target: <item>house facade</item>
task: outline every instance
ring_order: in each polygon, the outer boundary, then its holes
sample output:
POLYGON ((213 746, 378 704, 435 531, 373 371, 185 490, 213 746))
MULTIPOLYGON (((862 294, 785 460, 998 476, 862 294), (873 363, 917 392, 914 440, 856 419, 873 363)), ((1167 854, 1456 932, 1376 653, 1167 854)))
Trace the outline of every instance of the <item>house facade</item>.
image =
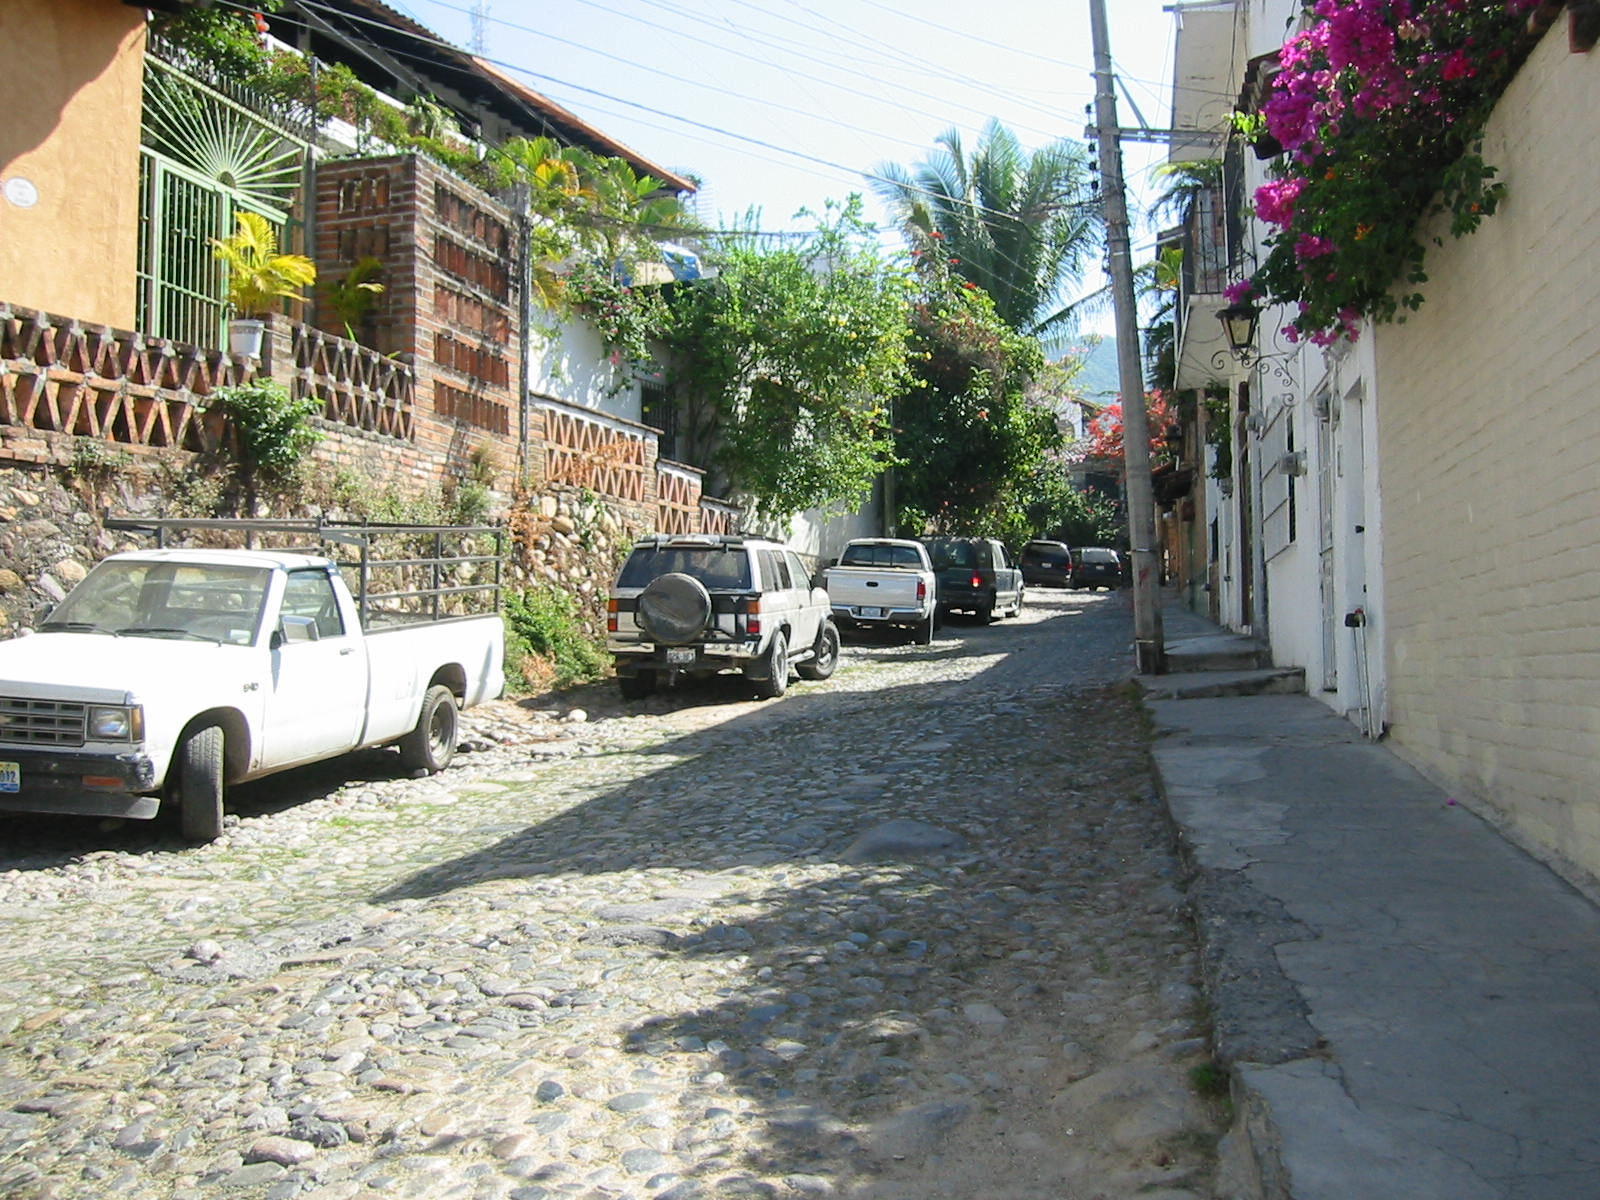
POLYGON ((8 48, 3 84, 5 119, 0 122, 0 299, 44 311, 73 314, 84 320, 128 329, 134 325, 134 279, 139 223, 139 117, 146 27, 143 10, 111 0, 10 0, 0 7, 0 44, 8 48))
MULTIPOLYGON (((575 320, 564 374, 534 369, 563 334, 535 316, 528 279, 527 214, 428 158, 385 143, 372 126, 310 112, 304 97, 251 95, 163 35, 165 16, 114 0, 17 1, 0 12, 9 43, 35 48, 0 79, 7 116, 0 142, 0 461, 62 468, 82 459, 84 437, 131 461, 214 452, 229 436, 205 402, 213 389, 267 375, 318 406, 325 477, 350 468, 379 485, 437 495, 470 480, 488 484, 502 509, 518 490, 595 490, 621 508, 630 528, 728 528, 735 510, 704 496, 697 468, 661 465, 660 431, 646 422, 644 383, 620 374, 575 320), (320 283, 306 307, 272 316, 258 360, 227 352, 226 276, 209 249, 244 209, 264 216, 284 247, 315 259, 320 283), (331 303, 329 291, 366 263, 382 286, 355 317, 331 303)), ((287 52, 283 90, 311 92, 320 73, 351 72, 367 89, 365 102, 403 124, 442 114, 461 134, 441 135, 486 154, 510 136, 542 136, 621 160, 679 193, 694 187, 483 61, 449 46, 389 7, 368 0, 286 3, 259 32, 264 46, 287 52)))
MULTIPOLYGON (((1216 314, 1229 306, 1221 287, 1250 275, 1263 256, 1266 227, 1250 216, 1248 199, 1271 172, 1271 162, 1231 142, 1215 200, 1229 212, 1206 243, 1206 222, 1189 223, 1177 386, 1226 389, 1225 411, 1198 410, 1194 438, 1227 445, 1227 463, 1198 482, 1207 577, 1189 603, 1232 628, 1266 640, 1276 665, 1303 667, 1308 692, 1399 753, 1583 887, 1600 879, 1600 704, 1595 697, 1600 619, 1600 419, 1586 392, 1600 349, 1592 336, 1594 283, 1583 250, 1600 230, 1597 179, 1574 123, 1595 105, 1600 79, 1583 6, 1548 4, 1531 19, 1532 51, 1490 120, 1482 152, 1509 190, 1498 211, 1464 239, 1430 229, 1424 303, 1402 323, 1363 325, 1356 340, 1324 348, 1285 341, 1281 331, 1293 313, 1267 309, 1242 353, 1231 350, 1216 314), (1192 261, 1225 264, 1221 277, 1187 270, 1192 261)), ((1232 95, 1238 111, 1254 111, 1283 41, 1308 19, 1290 0, 1179 6, 1177 95, 1232 95)), ((1213 123, 1179 103, 1174 125, 1224 130, 1213 123)))

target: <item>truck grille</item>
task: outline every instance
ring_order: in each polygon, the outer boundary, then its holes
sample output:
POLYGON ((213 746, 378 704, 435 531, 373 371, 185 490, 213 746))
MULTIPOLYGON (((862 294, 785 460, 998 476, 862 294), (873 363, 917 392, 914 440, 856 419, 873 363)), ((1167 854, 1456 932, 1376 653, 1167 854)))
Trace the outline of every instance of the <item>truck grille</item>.
POLYGON ((85 740, 85 704, 0 696, 0 742, 44 746, 82 746, 85 740))

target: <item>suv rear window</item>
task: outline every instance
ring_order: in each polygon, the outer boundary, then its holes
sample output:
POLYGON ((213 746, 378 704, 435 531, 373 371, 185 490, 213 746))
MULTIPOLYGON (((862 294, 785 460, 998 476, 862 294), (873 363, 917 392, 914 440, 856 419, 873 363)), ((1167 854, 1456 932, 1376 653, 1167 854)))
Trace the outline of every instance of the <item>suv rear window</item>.
POLYGON ((970 569, 978 565, 977 555, 973 544, 966 542, 952 542, 942 543, 931 543, 928 547, 935 569, 956 568, 970 569))
POLYGON ((616 585, 621 588, 643 588, 660 576, 671 573, 683 573, 697 579, 709 590, 748 590, 751 586, 748 555, 742 547, 734 548, 666 545, 635 547, 620 573, 616 585))
POLYGON ((1030 564, 1064 567, 1070 565, 1070 554, 1065 546, 1034 544, 1025 548, 1022 555, 1022 562, 1030 564))
POLYGON ((1095 548, 1087 548, 1079 552, 1080 561, 1087 562, 1110 563, 1116 564, 1119 560, 1115 551, 1109 549, 1095 548))

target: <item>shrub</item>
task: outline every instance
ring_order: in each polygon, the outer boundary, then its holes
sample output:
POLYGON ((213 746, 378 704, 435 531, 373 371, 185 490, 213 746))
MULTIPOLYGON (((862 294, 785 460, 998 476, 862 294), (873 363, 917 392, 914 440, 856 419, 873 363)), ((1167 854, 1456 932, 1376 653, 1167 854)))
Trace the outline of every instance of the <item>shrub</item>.
POLYGON ((508 591, 503 611, 506 624, 506 672, 510 688, 524 688, 539 682, 550 682, 558 686, 594 681, 603 675, 609 662, 602 646, 584 630, 577 602, 570 594, 546 585, 523 591, 508 591))

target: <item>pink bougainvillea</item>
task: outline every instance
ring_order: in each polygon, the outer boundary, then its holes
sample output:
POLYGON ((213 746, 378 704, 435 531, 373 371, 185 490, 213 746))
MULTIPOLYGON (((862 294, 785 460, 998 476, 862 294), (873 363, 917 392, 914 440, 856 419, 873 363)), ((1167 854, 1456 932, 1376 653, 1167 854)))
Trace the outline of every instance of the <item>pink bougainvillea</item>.
POLYGON ((1292 334, 1321 343, 1355 336, 1362 318, 1391 319, 1399 309, 1419 306, 1424 250, 1415 228, 1431 212, 1449 213, 1451 233, 1461 237, 1494 211, 1503 187, 1476 151, 1483 124, 1530 45, 1525 17, 1542 0, 1306 0, 1310 26, 1285 42, 1259 115, 1264 130, 1284 151, 1275 175, 1254 196, 1255 214, 1272 228, 1267 258, 1239 297, 1295 305, 1292 334))

